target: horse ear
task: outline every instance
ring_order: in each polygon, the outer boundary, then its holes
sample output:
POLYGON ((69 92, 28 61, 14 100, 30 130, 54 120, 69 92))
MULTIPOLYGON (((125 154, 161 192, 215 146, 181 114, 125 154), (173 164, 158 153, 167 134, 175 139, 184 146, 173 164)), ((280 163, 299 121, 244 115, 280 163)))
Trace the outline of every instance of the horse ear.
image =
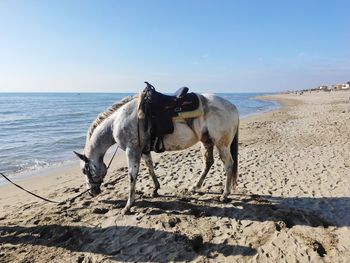
POLYGON ((88 162, 88 158, 83 154, 77 153, 76 151, 72 151, 77 155, 77 157, 83 161, 88 162))

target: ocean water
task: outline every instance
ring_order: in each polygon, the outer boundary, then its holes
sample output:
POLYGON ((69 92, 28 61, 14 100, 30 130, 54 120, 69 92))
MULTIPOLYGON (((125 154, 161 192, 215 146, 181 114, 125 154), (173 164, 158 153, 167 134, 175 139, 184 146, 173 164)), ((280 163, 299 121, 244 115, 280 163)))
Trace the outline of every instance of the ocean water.
MULTIPOLYGON (((0 172, 15 176, 49 167, 59 166, 76 159, 72 151, 83 149, 87 130, 98 114, 117 101, 126 96, 135 94, 116 93, 4 93, 0 93, 0 172)), ((218 94, 226 98, 237 106, 242 117, 267 111, 279 107, 277 103, 253 99, 253 98, 264 93, 244 93, 228 94, 218 94)))

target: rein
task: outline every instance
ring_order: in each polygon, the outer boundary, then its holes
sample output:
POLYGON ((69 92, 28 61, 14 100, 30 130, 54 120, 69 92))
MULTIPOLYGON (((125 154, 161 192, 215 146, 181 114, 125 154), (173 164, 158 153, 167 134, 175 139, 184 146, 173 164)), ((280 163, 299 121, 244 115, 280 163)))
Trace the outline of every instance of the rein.
MULTIPOLYGON (((69 199, 63 201, 59 201, 51 200, 47 198, 43 197, 32 192, 15 183, 7 177, 7 176, 0 172, 0 175, 4 178, 9 182, 20 189, 38 198, 47 202, 54 203, 58 205, 60 205, 65 203, 74 201, 77 198, 81 196, 90 190, 91 189, 88 189, 69 199)), ((107 172, 116 154, 119 147, 118 145, 108 165, 107 170, 107 172)))

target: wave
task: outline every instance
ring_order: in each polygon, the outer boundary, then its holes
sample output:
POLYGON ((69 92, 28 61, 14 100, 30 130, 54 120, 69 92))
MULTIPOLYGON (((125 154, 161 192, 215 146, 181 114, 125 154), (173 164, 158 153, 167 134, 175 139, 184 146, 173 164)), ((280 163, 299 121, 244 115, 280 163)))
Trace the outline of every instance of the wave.
POLYGON ((0 114, 0 123, 15 122, 17 122, 25 120, 31 120, 32 118, 31 116, 25 115, 12 115, 4 114, 0 114))

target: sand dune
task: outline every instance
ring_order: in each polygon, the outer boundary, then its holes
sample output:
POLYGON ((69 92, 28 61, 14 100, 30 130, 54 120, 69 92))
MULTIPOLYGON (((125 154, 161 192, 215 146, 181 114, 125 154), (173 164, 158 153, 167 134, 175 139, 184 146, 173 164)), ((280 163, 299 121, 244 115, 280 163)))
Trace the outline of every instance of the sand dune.
MULTIPOLYGON (((198 178, 202 167, 200 151, 198 144, 187 151, 163 154, 155 156, 156 170, 161 186, 160 197, 151 197, 153 184, 143 163, 137 185, 137 200, 129 215, 121 216, 121 210, 126 202, 128 190, 127 172, 124 159, 120 157, 107 177, 101 195, 95 198, 85 195, 72 202, 57 206, 37 200, 9 185, 0 187, 0 262, 109 262, 113 261, 140 262, 192 261, 199 262, 320 262, 347 262, 350 257, 350 92, 335 92, 298 95, 276 95, 263 98, 281 102, 285 106, 275 111, 245 119, 241 123, 240 137, 239 174, 237 191, 231 195, 228 203, 220 203, 219 198, 224 184, 223 166, 216 152, 215 163, 208 175, 201 190, 194 194, 187 193, 198 178)), ((77 168, 20 182, 25 186, 51 198, 61 199, 73 196, 84 189, 82 176, 77 168)))

